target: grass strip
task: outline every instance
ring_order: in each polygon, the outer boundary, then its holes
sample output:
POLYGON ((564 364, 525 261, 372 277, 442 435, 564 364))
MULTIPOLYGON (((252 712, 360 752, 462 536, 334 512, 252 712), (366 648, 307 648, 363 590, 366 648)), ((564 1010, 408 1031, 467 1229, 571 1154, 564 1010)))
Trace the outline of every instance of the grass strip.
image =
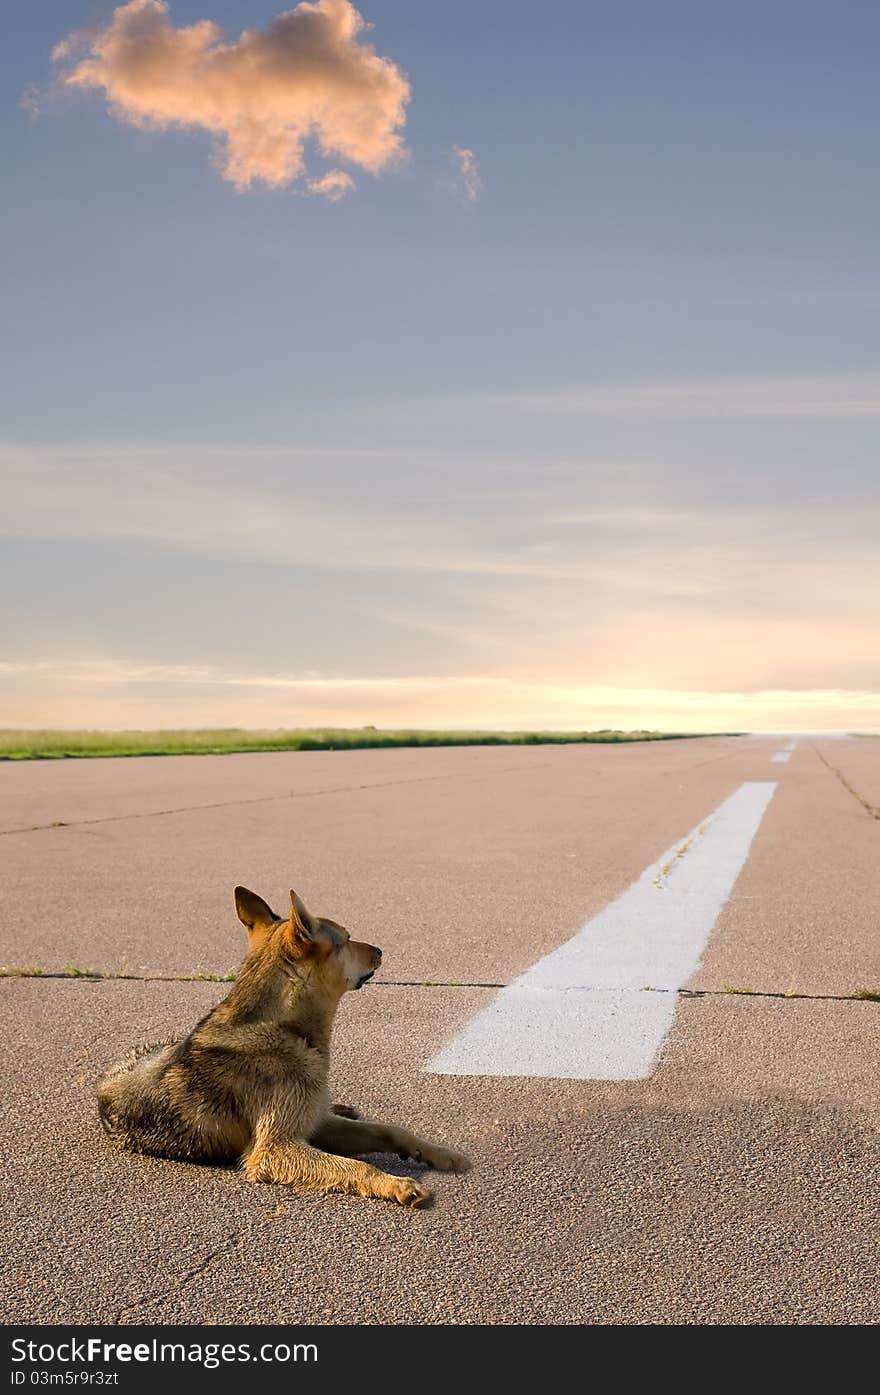
POLYGON ((0 729, 0 760, 24 760, 210 754, 286 751, 324 751, 400 747, 501 746, 639 742, 678 739, 697 734, 650 731, 513 732, 425 730, 419 729, 385 730, 369 726, 361 728, 316 728, 281 730, 213 729, 198 730, 107 731, 22 730, 0 729))

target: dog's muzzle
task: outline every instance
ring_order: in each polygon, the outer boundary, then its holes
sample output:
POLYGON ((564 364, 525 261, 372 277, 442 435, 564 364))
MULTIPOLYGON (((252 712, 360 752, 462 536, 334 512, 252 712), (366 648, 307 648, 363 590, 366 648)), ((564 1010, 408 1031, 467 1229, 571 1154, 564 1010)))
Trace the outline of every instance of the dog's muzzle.
POLYGON ((356 985, 356 991, 361 988, 374 976, 375 970, 371 970, 359 978, 356 985))

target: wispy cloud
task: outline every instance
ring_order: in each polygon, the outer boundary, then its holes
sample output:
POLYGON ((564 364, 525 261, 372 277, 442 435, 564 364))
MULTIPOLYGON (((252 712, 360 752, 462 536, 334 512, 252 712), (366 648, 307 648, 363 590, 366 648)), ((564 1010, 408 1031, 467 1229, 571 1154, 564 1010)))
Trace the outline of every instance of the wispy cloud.
POLYGON ((5 695, 0 724, 66 726, 96 723, 112 728, 172 721, 181 725, 241 725, 243 711, 250 725, 376 724, 511 729, 657 728, 669 730, 874 728, 880 724, 880 691, 835 688, 749 691, 630 687, 572 682, 552 673, 533 679, 514 679, 488 674, 400 675, 357 676, 239 671, 203 666, 140 663, 132 660, 103 658, 0 663, 5 695))
POLYGON ((803 598, 804 574, 812 576, 819 591, 831 585, 833 570, 849 560, 834 590, 878 576, 873 517, 862 499, 818 510, 797 499, 782 498, 772 509, 744 501, 723 511, 681 505, 584 506, 593 490, 587 468, 578 487, 568 475, 519 500, 503 473, 490 491, 482 480, 438 498, 428 468, 415 472, 404 501, 399 497, 402 473, 412 471, 413 453, 353 452, 340 463, 334 452, 240 446, 57 447, 0 443, 0 486, 14 505, 0 513, 0 536, 128 539, 168 546, 198 555, 282 561, 337 570, 423 571, 584 583, 625 596, 642 593, 649 579, 652 594, 674 597, 760 594, 798 573, 797 594, 803 598), (366 490, 354 491, 358 478, 367 481, 366 490))
POLYGON ((467 201, 474 202, 478 199, 483 187, 483 183, 477 162, 473 150, 453 145, 453 155, 457 168, 457 182, 467 201))
MULTIPOLYGON (((69 36, 54 47, 53 58, 64 66, 60 80, 70 88, 104 90, 110 112, 121 121, 144 128, 192 127, 209 131, 218 141, 222 176, 240 190, 258 181, 275 188, 290 184, 303 173, 305 141, 314 135, 323 155, 344 159, 375 174, 399 158, 410 86, 397 66, 360 38, 367 24, 349 0, 314 0, 279 15, 265 30, 245 30, 236 42, 227 42, 220 27, 208 19, 175 29, 166 0, 132 0, 116 8, 108 24, 69 36)), ((352 184, 349 177, 336 170, 310 184, 312 190, 338 199, 352 184)))
MULTIPOLYGON (((349 454, 252 446, 28 447, 0 448, 6 569, 14 587, 22 555, 40 555, 36 625, 22 607, 9 608, 5 656, 25 659, 53 652, 119 653, 132 631, 145 635, 141 656, 159 663, 190 656, 180 624, 156 628, 151 586, 155 574, 204 610, 205 624, 194 659, 222 665, 240 577, 270 612, 285 595, 285 642, 276 656, 271 631, 242 605, 234 624, 243 624, 265 680, 254 679, 236 719, 232 694, 240 678, 220 670, 188 669, 193 682, 230 695, 221 720, 275 721, 258 693, 282 692, 314 679, 314 721, 335 690, 319 686, 329 675, 287 672, 297 662, 324 668, 344 652, 348 673, 466 673, 475 667, 547 686, 550 675, 564 675, 572 693, 614 684, 629 689, 710 690, 877 689, 876 641, 880 571, 871 491, 819 507, 789 492, 759 505, 748 494, 722 507, 695 503, 671 471, 666 473, 669 502, 665 507, 624 473, 622 490, 604 502, 589 469, 545 476, 527 496, 510 489, 510 471, 478 475, 467 490, 468 464, 425 459, 409 451, 349 454), (71 567, 91 594, 110 557, 127 603, 90 609, 66 582, 71 567)), ((424 720, 479 721, 480 705, 420 699, 398 684, 381 695, 382 711, 422 712, 424 720)), ((495 721, 547 721, 553 706, 506 705, 494 686, 485 694, 495 721)), ((165 669, 142 679, 164 704, 182 685, 165 669)), ((346 720, 376 721, 366 696, 345 706, 346 720)))
POLYGON ((21 109, 25 111, 32 119, 36 119, 41 114, 42 104, 41 95, 39 90, 36 85, 30 84, 25 88, 20 97, 19 102, 21 109))
POLYGON ((719 379, 621 384, 593 385, 545 393, 528 393, 491 399, 496 407, 557 414, 674 419, 761 418, 871 418, 880 416, 880 373, 809 378, 719 379))
POLYGON ((237 671, 206 665, 152 663, 110 658, 88 659, 17 661, 0 661, 0 675, 12 678, 31 675, 65 683, 110 684, 170 684, 188 686, 271 688, 329 691, 392 689, 409 691, 486 683, 488 678, 459 675, 419 675, 339 676, 311 673, 237 671))
POLYGON ((319 178, 308 180, 308 188, 311 193, 321 194, 331 202, 337 202, 355 187, 354 182, 350 175, 340 170, 333 170, 319 178))

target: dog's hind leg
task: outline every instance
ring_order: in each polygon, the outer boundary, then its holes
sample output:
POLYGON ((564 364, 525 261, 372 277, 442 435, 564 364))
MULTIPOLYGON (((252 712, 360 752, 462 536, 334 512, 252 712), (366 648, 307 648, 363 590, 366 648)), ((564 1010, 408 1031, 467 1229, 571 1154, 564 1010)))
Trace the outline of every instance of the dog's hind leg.
POLYGON ((463 1172, 470 1166, 467 1158, 459 1152, 428 1142, 400 1127, 375 1121, 336 1116, 335 1113, 324 1119, 312 1135, 311 1140, 316 1146, 347 1155, 377 1152, 392 1152, 403 1158, 411 1158, 437 1170, 463 1172))
POLYGON ((352 1106, 341 1104, 332 1104, 330 1108, 332 1114, 345 1118, 352 1119, 361 1119, 360 1112, 352 1106))
POLYGON ((253 1144, 244 1160, 245 1174, 250 1181, 287 1184, 302 1190, 326 1192, 336 1191, 392 1201, 411 1207, 423 1206, 430 1199, 430 1192, 410 1177, 394 1177, 362 1161, 332 1155, 299 1140, 279 1138, 270 1133, 261 1137, 261 1130, 258 1126, 253 1144))

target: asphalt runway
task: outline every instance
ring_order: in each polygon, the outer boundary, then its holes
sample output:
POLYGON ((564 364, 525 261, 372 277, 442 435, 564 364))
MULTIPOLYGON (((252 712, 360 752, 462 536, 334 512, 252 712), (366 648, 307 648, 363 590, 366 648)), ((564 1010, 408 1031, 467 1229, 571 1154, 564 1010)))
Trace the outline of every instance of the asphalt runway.
MULTIPOLYGON (((880 1147, 878 1141, 880 1003, 857 995, 879 990, 880 740, 713 738, 643 745, 434 749, 0 764, 0 962, 24 974, 5 978, 8 1106, 0 1315, 5 1322, 712 1323, 875 1323, 880 1317, 880 1147), (435 1204, 423 1213, 341 1196, 300 1196, 280 1187, 250 1187, 235 1173, 119 1154, 102 1137, 93 1105, 96 1075, 133 1044, 185 1032, 228 988, 203 976, 228 973, 245 949, 230 897, 236 881, 250 885, 283 912, 288 888, 385 951, 378 980, 342 1003, 334 1043, 334 1096, 469 1152, 475 1166, 466 1176, 428 1174, 435 1204), (503 1033, 492 1027, 501 1001, 513 1005, 503 1033), (59 977, 69 968, 109 977, 59 977)), ((419 1171, 386 1158, 387 1170, 419 1171)))

